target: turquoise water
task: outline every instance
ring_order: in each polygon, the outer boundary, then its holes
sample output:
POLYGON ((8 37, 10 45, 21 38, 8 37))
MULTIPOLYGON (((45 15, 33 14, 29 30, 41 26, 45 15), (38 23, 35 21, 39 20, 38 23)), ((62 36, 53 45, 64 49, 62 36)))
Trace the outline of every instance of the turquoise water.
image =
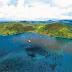
POLYGON ((0 72, 72 72, 72 40, 64 38, 58 37, 52 37, 45 35, 43 35, 35 33, 24 33, 22 34, 12 35, 6 36, 2 36, 1 34, 0 39, 0 72), (30 40, 31 42, 28 41, 30 40))

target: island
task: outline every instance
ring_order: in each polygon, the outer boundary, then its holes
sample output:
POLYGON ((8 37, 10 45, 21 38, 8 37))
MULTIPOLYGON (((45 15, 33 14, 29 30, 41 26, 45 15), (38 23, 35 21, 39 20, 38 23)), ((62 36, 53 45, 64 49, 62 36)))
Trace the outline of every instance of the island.
POLYGON ((45 23, 33 24, 28 24, 30 23, 26 24, 28 23, 18 22, 9 22, 5 23, 0 23, 0 35, 9 35, 23 33, 31 32, 34 33, 45 34, 46 35, 59 37, 68 38, 72 39, 72 25, 67 25, 59 23, 47 23, 43 24, 45 23))

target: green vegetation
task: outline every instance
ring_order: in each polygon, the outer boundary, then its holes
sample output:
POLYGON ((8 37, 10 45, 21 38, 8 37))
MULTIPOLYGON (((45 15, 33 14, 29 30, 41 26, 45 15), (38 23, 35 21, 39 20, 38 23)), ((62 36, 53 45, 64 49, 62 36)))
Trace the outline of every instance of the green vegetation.
POLYGON ((67 38, 71 38, 72 40, 72 26, 68 26, 63 24, 56 23, 42 24, 28 24, 17 22, 8 22, 10 23, 6 23, 0 24, 0 34, 3 35, 8 35, 21 33, 32 32, 38 33, 45 34, 52 36, 63 37, 67 38))
POLYGON ((0 34, 3 35, 8 35, 12 34, 25 33, 27 31, 31 31, 35 29, 33 25, 21 23, 16 22, 18 23, 12 23, 0 24, 0 34))
POLYGON ((50 23, 52 24, 47 24, 41 27, 42 26, 38 27, 37 32, 43 31, 41 32, 46 32, 46 34, 49 34, 51 36, 55 36, 68 38, 72 38, 72 31, 68 29, 68 27, 64 25, 56 23, 50 23))
POLYGON ((72 31, 72 25, 66 25, 69 30, 72 31))

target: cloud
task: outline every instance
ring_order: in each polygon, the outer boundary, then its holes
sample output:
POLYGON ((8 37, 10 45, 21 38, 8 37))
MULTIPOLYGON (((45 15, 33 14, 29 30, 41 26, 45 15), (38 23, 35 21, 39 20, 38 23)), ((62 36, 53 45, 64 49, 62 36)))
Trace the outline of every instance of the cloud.
POLYGON ((68 7, 71 5, 71 2, 67 2, 69 3, 66 2, 69 1, 69 0, 66 1, 64 0, 62 1, 63 0, 58 0, 44 1, 46 2, 39 0, 31 0, 33 1, 29 0, 16 0, 17 2, 16 3, 18 4, 14 5, 14 4, 10 2, 13 0, 0 0, 0 2, 2 5, 0 7, 0 18, 2 18, 14 20, 33 20, 41 18, 54 18, 58 19, 56 18, 61 19, 72 19, 72 16, 68 15, 63 15, 69 13, 70 12, 71 14, 72 10, 72 7, 68 7), (65 4, 64 6, 63 2, 65 1, 65 4))
POLYGON ((67 13, 62 14, 65 16, 72 16, 72 12, 69 12, 67 13))
POLYGON ((11 0, 0 0, 0 3, 4 4, 2 5, 7 5, 10 1, 11 0))
POLYGON ((9 0, 11 1, 7 4, 10 6, 11 5, 17 6, 17 0, 9 0))
POLYGON ((53 0, 53 3, 60 7, 64 8, 69 7, 71 7, 72 5, 72 0, 53 0))

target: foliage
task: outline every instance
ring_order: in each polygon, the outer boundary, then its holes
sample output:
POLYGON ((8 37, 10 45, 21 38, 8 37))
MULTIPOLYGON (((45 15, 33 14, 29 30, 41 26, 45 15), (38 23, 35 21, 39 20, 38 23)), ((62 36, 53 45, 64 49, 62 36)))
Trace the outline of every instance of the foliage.
POLYGON ((64 25, 56 23, 50 23, 52 24, 47 24, 43 27, 44 26, 40 27, 42 26, 38 27, 38 30, 36 31, 41 32, 39 31, 43 32, 45 31, 45 32, 51 36, 56 36, 61 37, 72 38, 72 31, 71 31, 64 25))
POLYGON ((44 34, 47 34, 51 36, 56 36, 61 37, 72 38, 72 27, 70 26, 65 25, 57 23, 41 24, 28 24, 17 22, 8 22, 10 23, 6 23, 0 24, 0 34, 3 35, 8 35, 12 34, 25 33, 30 31, 38 33, 42 32, 40 33, 44 34))
POLYGON ((0 24, 0 34, 7 35, 12 34, 25 33, 25 32, 30 30, 30 31, 35 29, 33 26, 20 23, 9 23, 11 24, 8 23, 6 24, 0 24))

